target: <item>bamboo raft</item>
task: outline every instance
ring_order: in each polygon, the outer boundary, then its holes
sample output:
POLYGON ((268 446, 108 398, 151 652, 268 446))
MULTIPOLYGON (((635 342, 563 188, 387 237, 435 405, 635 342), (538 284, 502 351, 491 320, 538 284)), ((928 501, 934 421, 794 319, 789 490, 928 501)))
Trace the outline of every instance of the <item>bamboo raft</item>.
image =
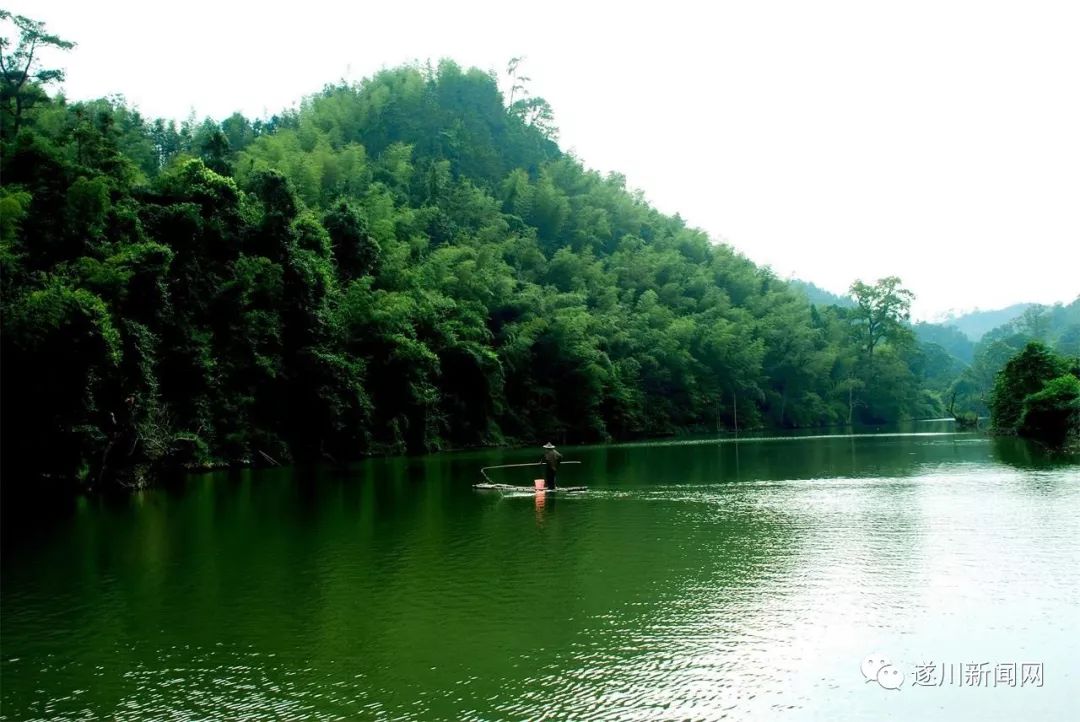
MULTIPOLYGON (((535 462, 531 463, 499 465, 480 468, 481 474, 485 481, 473 485, 473 489, 520 493, 540 493, 540 490, 531 485, 530 486, 495 483, 486 473, 489 469, 516 468, 541 466, 544 462, 535 462)), ((579 492, 586 491, 588 487, 584 486, 558 486, 554 489, 544 489, 543 493, 564 492, 579 492)), ((580 461, 565 461, 561 464, 580 464, 580 461)))
MULTIPOLYGON (((531 486, 524 486, 482 482, 474 484, 472 488, 479 490, 485 490, 520 493, 540 493, 540 491, 531 486)), ((582 492, 587 490, 588 486, 572 486, 568 487, 560 486, 553 489, 544 489, 543 493, 552 493, 559 492, 563 493, 582 492)))

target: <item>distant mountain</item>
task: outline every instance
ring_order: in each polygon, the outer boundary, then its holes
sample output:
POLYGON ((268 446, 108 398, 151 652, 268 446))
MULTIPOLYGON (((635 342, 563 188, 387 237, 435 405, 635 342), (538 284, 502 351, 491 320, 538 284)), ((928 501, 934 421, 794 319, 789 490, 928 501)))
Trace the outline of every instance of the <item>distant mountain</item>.
POLYGON ((1037 304, 1029 303, 1019 303, 1001 309, 993 310, 975 310, 957 315, 948 314, 935 322, 941 325, 955 327, 972 341, 977 342, 988 332, 1020 317, 1029 308, 1037 304))
MULTIPOLYGON (((1080 358, 1080 296, 1068 304, 1059 303, 1049 306, 1028 303, 1010 308, 1025 308, 1019 316, 985 333, 975 346, 972 361, 950 389, 958 391, 957 408, 987 413, 987 405, 999 371, 1031 341, 1041 342, 1056 352, 1067 357, 1080 358)), ((922 347, 933 352, 933 344, 929 343, 922 347)), ((1004 313, 1010 309, 1003 309, 999 313, 1004 313)))
POLYGON ((1068 305, 1060 303, 1050 306, 1032 304, 1018 317, 986 333, 976 348, 988 347, 997 342, 1003 342, 1017 349, 1031 340, 1041 341, 1062 354, 1070 356, 1080 355, 1080 295, 1068 305))
MULTIPOLYGON (((1022 317, 1025 311, 1039 305, 1032 303, 1017 303, 1001 309, 987 310, 976 309, 968 311, 950 310, 926 322, 913 323, 913 327, 921 342, 939 344, 951 355, 965 363, 970 363, 974 353, 974 346, 989 332, 1000 328, 1022 317)), ((847 308, 855 307, 852 297, 835 294, 811 282, 792 277, 788 282, 791 287, 802 292, 811 304, 822 306, 832 305, 847 308)))
POLYGON ((975 343, 955 326, 935 323, 920 322, 914 324, 912 328, 920 342, 940 345, 949 354, 965 364, 970 364, 974 358, 975 343))
POLYGON ((789 284, 794 288, 803 292, 811 304, 823 306, 832 305, 843 307, 852 307, 856 304, 850 297, 837 295, 819 287, 811 282, 793 278, 789 280, 789 284))

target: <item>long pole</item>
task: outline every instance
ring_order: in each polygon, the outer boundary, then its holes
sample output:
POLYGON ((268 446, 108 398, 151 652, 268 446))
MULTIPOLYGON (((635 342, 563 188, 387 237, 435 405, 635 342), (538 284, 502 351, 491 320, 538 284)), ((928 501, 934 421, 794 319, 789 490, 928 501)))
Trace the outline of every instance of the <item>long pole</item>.
MULTIPOLYGON (((530 463, 499 465, 494 466, 482 467, 482 470, 485 470, 501 468, 510 468, 525 467, 544 464, 546 462, 530 462, 530 463)), ((560 464, 580 464, 580 461, 561 461, 560 464)))
MULTIPOLYGON (((498 465, 481 468, 481 474, 487 479, 486 471, 491 469, 512 468, 528 467, 545 464, 542 462, 537 462, 517 464, 498 465)), ((577 461, 563 461, 559 464, 580 464, 583 462, 577 461)))

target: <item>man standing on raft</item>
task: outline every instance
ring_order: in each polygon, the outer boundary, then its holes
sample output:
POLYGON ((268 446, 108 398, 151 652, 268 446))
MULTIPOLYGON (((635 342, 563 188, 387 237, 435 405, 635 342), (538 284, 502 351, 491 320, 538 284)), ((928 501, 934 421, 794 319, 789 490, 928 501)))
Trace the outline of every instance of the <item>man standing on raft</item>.
POLYGON ((542 447, 545 451, 542 457, 541 463, 545 465, 545 488, 553 491, 556 487, 556 478, 559 465, 563 457, 556 449, 554 445, 549 442, 542 447))

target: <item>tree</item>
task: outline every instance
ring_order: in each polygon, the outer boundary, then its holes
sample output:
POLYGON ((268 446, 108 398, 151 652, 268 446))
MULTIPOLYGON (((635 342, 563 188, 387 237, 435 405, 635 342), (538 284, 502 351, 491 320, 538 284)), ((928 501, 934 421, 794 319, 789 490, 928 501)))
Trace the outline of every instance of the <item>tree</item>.
POLYGON ((515 96, 519 90, 525 95, 527 92, 525 84, 531 80, 529 77, 518 74, 518 66, 525 60, 525 56, 515 56, 508 61, 506 73, 511 78, 511 85, 510 94, 507 102, 509 106, 513 106, 515 96))
POLYGON ((920 396, 918 388, 919 378, 913 369, 921 365, 922 358, 915 346, 915 336, 907 323, 914 294, 902 287, 899 277, 889 276, 869 285, 857 280, 851 285, 850 292, 856 303, 853 309, 837 309, 837 313, 848 320, 852 344, 858 352, 850 372, 861 384, 846 383, 849 400, 849 417, 855 404, 853 391, 861 386, 863 390, 859 402, 862 420, 871 423, 880 423, 906 417, 926 415, 928 410, 920 396))
POLYGON ((511 80, 510 94, 507 102, 510 114, 519 118, 528 126, 535 128, 541 132, 546 139, 555 140, 558 136, 558 129, 555 124, 553 111, 550 105, 545 99, 531 95, 527 86, 532 79, 519 73, 519 65, 526 59, 522 56, 511 58, 507 66, 507 74, 511 80), (520 93, 518 100, 514 99, 520 93))
POLYGON ((539 97, 526 97, 514 102, 511 108, 511 112, 521 119, 525 125, 537 129, 548 139, 557 139, 559 131, 555 123, 554 112, 548 101, 539 97))
POLYGON ((228 159, 230 152, 230 146, 227 136, 212 123, 202 125, 194 138, 195 146, 207 167, 221 175, 231 175, 228 159))
POLYGON ((44 23, 0 9, 0 22, 13 25, 19 36, 12 50, 12 39, 5 35, 0 37, 0 101, 3 105, 4 114, 11 119, 11 136, 17 135, 25 112, 34 104, 46 98, 44 87, 64 80, 65 74, 62 69, 41 67, 41 54, 49 48, 66 51, 75 47, 75 43, 64 40, 46 31, 44 23))
POLYGON ((874 285, 868 285, 857 279, 849 289, 856 302, 853 319, 861 331, 861 343, 868 358, 872 358, 875 350, 882 341, 907 341, 912 333, 904 324, 910 317, 910 306, 915 294, 901 286, 901 280, 897 277, 891 276, 878 280, 874 285))

